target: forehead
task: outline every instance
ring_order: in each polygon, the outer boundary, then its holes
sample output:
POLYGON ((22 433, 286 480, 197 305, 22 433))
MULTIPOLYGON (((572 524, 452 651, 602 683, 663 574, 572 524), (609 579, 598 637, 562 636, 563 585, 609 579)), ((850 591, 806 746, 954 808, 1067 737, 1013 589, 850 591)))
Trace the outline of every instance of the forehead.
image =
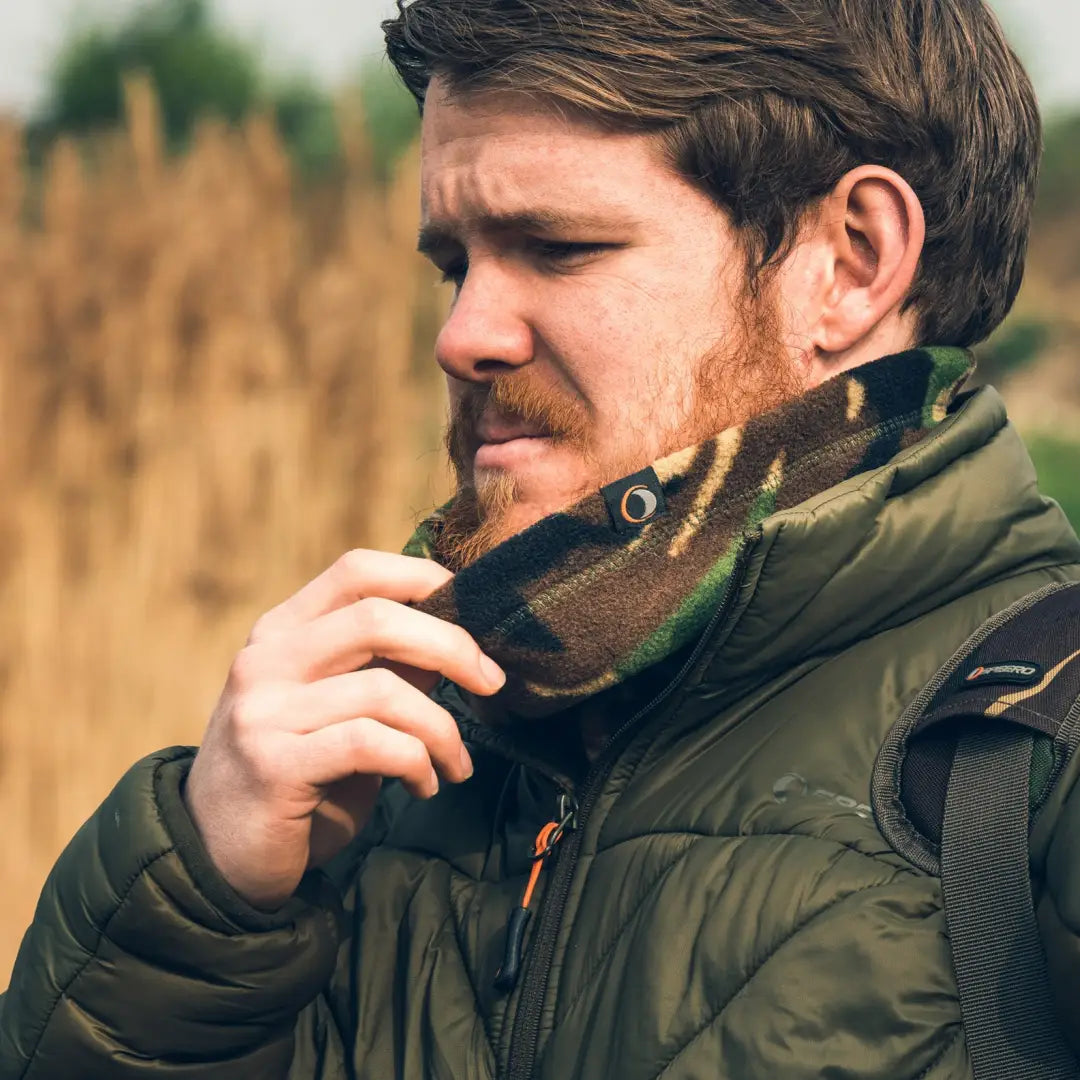
POLYGON ((653 140, 642 134, 612 133, 526 94, 506 92, 478 92, 450 99, 438 78, 432 84, 425 104, 421 149, 422 212, 425 222, 454 222, 463 225, 482 218, 524 216, 540 207, 585 215, 631 213, 640 219, 669 198, 672 185, 686 186, 662 160, 653 140))

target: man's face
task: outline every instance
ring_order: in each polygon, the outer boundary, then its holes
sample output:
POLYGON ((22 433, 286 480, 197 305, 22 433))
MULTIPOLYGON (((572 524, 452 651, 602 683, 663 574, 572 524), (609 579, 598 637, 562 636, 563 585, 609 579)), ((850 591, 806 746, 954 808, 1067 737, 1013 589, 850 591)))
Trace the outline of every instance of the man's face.
POLYGON ((439 552, 452 567, 466 565, 508 537, 611 482, 779 403, 801 389, 795 365, 783 345, 778 303, 771 296, 751 303, 746 291, 746 259, 724 212, 664 164, 653 142, 643 135, 610 134, 519 94, 473 94, 451 103, 437 79, 428 95, 423 125, 421 247, 457 286, 451 310, 437 341, 436 358, 448 377, 452 416, 448 442, 459 494, 439 552))

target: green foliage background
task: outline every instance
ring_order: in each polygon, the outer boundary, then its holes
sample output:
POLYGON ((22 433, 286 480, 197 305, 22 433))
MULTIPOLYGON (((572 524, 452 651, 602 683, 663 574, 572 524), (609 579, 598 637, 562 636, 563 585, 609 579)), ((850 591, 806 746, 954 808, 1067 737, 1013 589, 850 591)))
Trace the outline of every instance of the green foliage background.
MULTIPOLYGON (((282 79, 269 75, 256 50, 215 25, 207 0, 149 0, 117 26, 95 25, 77 32, 63 47, 52 69, 48 105, 30 131, 31 155, 38 160, 58 134, 85 135, 121 124, 124 116, 123 80, 130 72, 148 73, 156 87, 170 149, 182 152, 197 121, 211 115, 235 124, 255 109, 271 110, 303 177, 317 177, 340 161, 341 143, 334 100, 303 75, 282 79)), ((386 177, 399 153, 413 140, 419 126, 416 107, 386 62, 366 66, 341 94, 361 98, 380 173, 386 177)))
POLYGON ((1026 441, 1038 473, 1040 489, 1060 503, 1075 527, 1080 531, 1080 441, 1040 434, 1028 437, 1026 441))

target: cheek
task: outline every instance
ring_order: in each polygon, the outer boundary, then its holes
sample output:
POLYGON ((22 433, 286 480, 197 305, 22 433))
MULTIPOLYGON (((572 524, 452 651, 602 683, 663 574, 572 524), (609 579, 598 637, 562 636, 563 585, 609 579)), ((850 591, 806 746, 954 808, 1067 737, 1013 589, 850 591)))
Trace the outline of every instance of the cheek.
POLYGON ((599 420, 616 417, 639 399, 646 400, 658 390, 674 344, 672 330, 680 321, 666 305, 657 303, 657 298, 639 289, 628 288, 621 279, 612 280, 599 277, 573 290, 555 291, 535 307, 541 313, 534 324, 541 346, 557 363, 566 381, 590 404, 599 420))

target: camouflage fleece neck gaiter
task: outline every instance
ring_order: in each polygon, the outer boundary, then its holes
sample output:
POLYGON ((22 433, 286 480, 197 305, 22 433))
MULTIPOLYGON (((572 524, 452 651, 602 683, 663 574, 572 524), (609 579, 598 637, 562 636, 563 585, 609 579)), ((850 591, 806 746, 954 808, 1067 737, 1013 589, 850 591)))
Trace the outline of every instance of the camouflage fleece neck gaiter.
MULTIPOLYGON (((856 474, 883 465, 946 419, 947 409, 975 366, 971 354, 962 349, 933 347, 903 352, 846 372, 778 408, 658 462, 537 523, 493 549, 416 607, 437 617, 462 625, 508 673, 508 683, 494 700, 493 714, 529 717, 550 715, 625 681, 698 638, 721 601, 745 534, 773 513, 791 508, 856 474)), ((441 515, 437 512, 421 525, 404 553, 431 558, 441 515)))

